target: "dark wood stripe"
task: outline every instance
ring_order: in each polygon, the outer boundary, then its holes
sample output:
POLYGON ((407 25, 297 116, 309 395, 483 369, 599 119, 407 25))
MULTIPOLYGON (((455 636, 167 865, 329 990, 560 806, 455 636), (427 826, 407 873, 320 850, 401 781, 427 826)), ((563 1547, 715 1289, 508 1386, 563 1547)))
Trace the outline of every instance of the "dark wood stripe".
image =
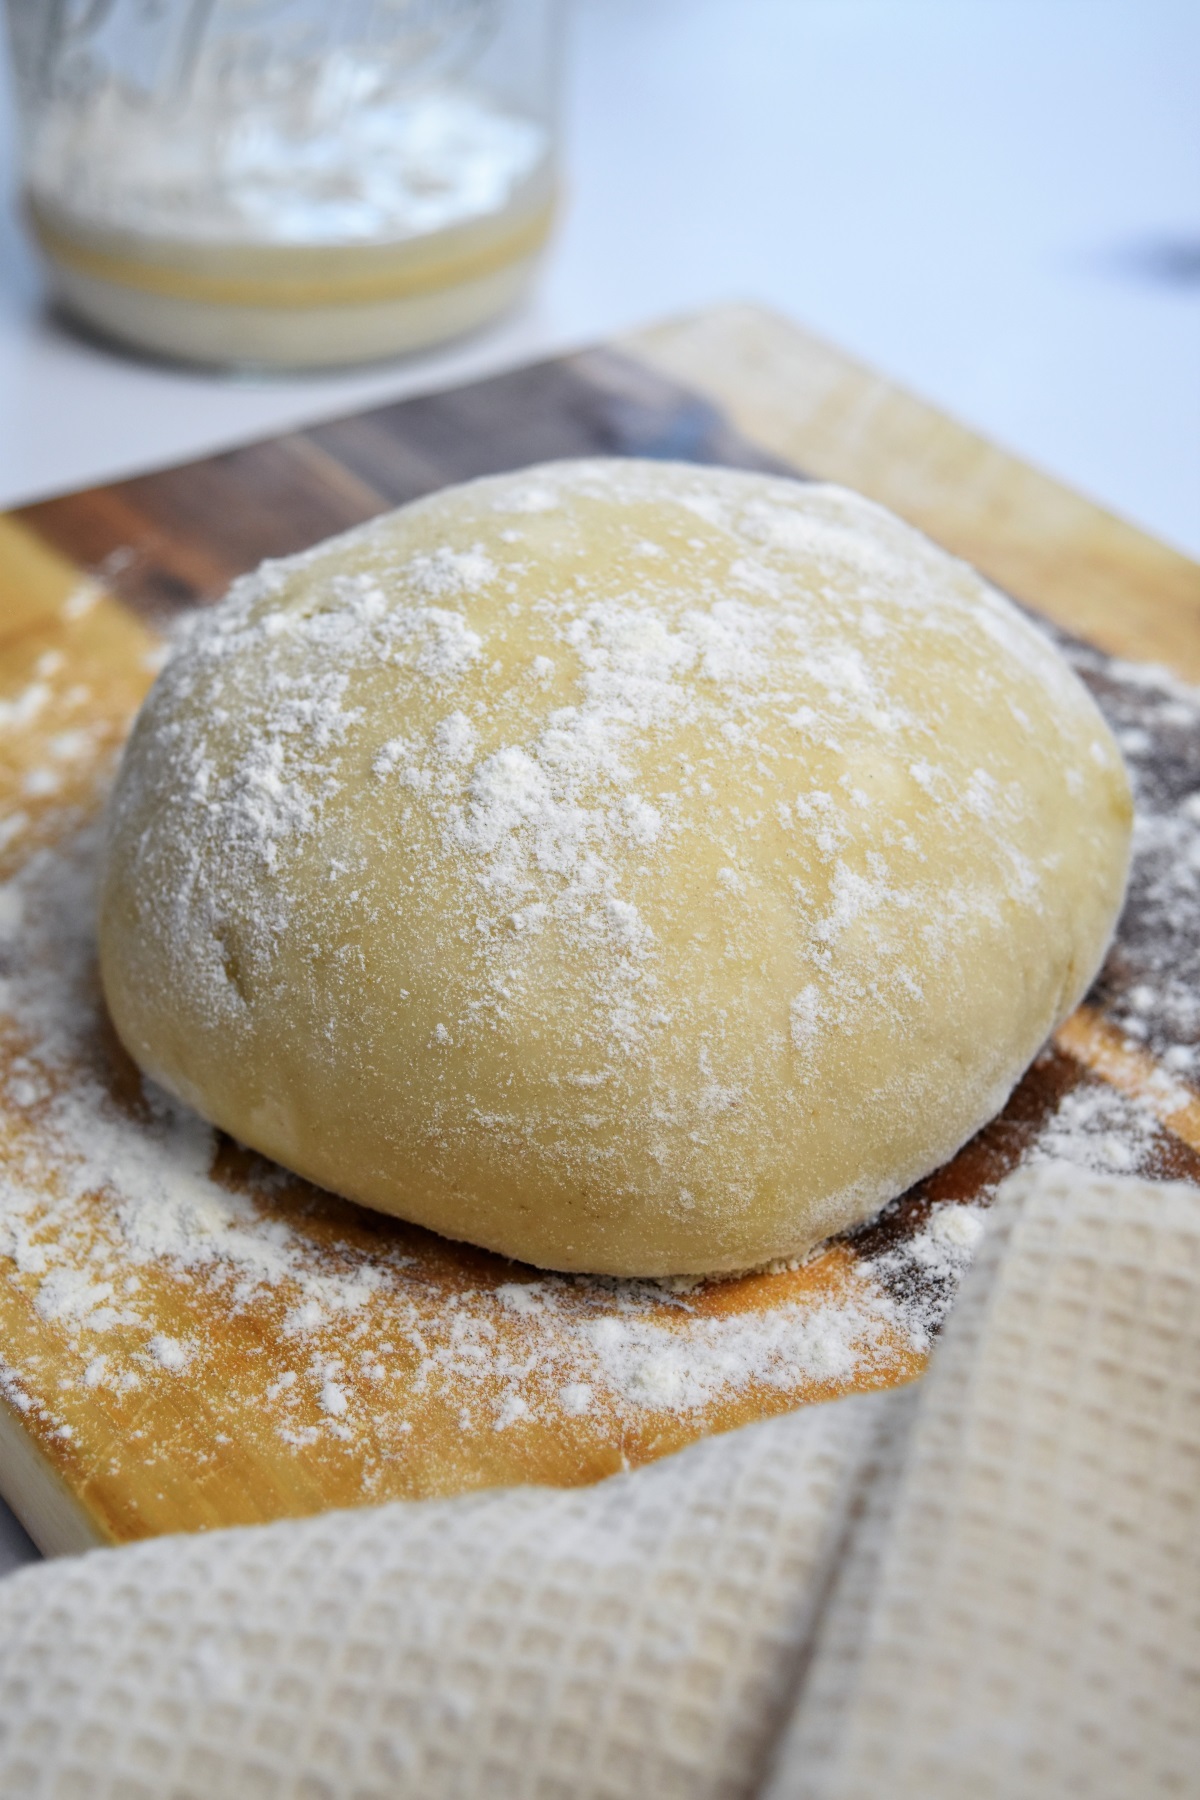
POLYGON ((184 608, 218 599, 232 579, 267 558, 288 555, 388 509, 454 482, 542 461, 590 455, 636 455, 795 473, 737 433, 712 404, 617 352, 593 350, 523 368, 454 390, 408 400, 154 473, 23 507, 16 516, 52 546, 101 579, 142 615, 160 623, 184 608))
MULTIPOLYGON (((909 1240, 923 1228, 933 1206, 949 1202, 990 1202, 998 1185, 1037 1152, 1038 1141, 1069 1094, 1075 1091, 1103 1096, 1113 1091, 1051 1044, 1040 1055, 1014 1091, 1003 1111, 962 1148, 951 1161, 891 1203, 872 1219, 844 1234, 841 1241, 849 1242, 860 1256, 874 1261, 909 1240)), ((1143 1112, 1135 1143, 1130 1143, 1131 1162, 1126 1172, 1155 1180, 1185 1181, 1200 1188, 1200 1156, 1172 1133, 1143 1112)), ((901 1297, 911 1298, 917 1290, 929 1296, 943 1282, 949 1299, 953 1280, 907 1262, 890 1269, 886 1260, 874 1263, 879 1277, 901 1297)), ((1083 1133, 1077 1129, 1074 1142, 1082 1148, 1083 1133)))

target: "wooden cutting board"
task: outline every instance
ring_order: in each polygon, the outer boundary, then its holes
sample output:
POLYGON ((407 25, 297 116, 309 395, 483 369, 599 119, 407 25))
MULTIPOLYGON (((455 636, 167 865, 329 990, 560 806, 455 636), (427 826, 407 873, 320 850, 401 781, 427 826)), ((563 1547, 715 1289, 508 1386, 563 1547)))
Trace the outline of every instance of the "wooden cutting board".
POLYGON ((0 521, 0 1487, 45 1551, 521 1480, 584 1483, 763 1413, 916 1377, 995 1184, 1025 1157, 1047 1155, 1200 1183, 1200 1005, 1200 713, 1198 698, 1174 679, 1114 659, 1147 659, 1200 679, 1200 570, 786 323, 750 308, 728 308, 638 334, 618 344, 298 432, 174 469, 22 508, 0 521), (548 458, 596 453, 717 461, 844 481, 891 506, 1053 623, 1115 724, 1137 779, 1143 818, 1131 905, 1096 991, 1026 1077, 1003 1116, 926 1184, 802 1266, 682 1292, 652 1284, 553 1279, 368 1213, 304 1186, 156 1104, 114 1042, 94 988, 89 907, 98 813, 115 754, 177 617, 218 597, 234 575, 452 481, 548 458))

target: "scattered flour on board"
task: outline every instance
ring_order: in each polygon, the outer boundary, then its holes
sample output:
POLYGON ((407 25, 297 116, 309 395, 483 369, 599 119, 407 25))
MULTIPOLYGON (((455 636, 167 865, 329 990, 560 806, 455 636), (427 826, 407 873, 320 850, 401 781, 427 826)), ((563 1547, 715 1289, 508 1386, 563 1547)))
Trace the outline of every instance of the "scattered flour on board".
MULTIPOLYGON (((859 1263, 841 1299, 789 1300, 762 1313, 723 1314, 704 1309, 705 1291, 677 1284, 515 1274, 448 1295, 396 1240, 329 1245, 273 1197, 285 1178, 259 1165, 248 1182, 214 1169, 217 1136, 192 1113, 149 1088, 118 1099, 95 986, 93 920, 97 826, 66 821, 58 844, 35 850, 0 891, 0 1009, 8 1135, 0 1168, 0 1249, 39 1314, 72 1349, 80 1387, 129 1393, 152 1381, 202 1383, 215 1346, 161 1313, 162 1281, 218 1297, 231 1320, 260 1308, 283 1321, 255 1378, 254 1403, 288 1446, 349 1443, 364 1431, 403 1447, 411 1402, 434 1390, 461 1400, 463 1424, 505 1431, 547 1410, 568 1420, 696 1411, 746 1389, 785 1391, 811 1381, 838 1383, 863 1366, 928 1345, 983 1228, 983 1203, 934 1206, 900 1242, 859 1263)), ((1200 1034, 1192 967, 1200 940, 1200 702, 1165 676, 1104 662, 1075 654, 1118 729, 1138 786, 1139 810, 1130 909, 1101 984, 1111 1014, 1181 1077, 1197 1068, 1200 1034)), ((1159 1132, 1149 1113, 1110 1089, 1087 1083, 1070 1091, 1038 1133, 1031 1152, 1113 1171, 1152 1164, 1159 1132)), ((494 810, 540 804, 528 770, 496 770, 461 814, 461 830, 500 848, 494 810)), ((9 1364, 2 1385, 9 1403, 69 1437, 36 1366, 9 1364)), ((285 819, 291 799, 264 766, 256 792, 246 795, 246 831, 258 845, 285 819)), ((433 619, 418 646, 433 678, 477 652, 464 634, 433 619)), ((0 730, 27 730, 46 705, 42 680, 2 704, 0 730)), ((450 712, 434 750, 445 765, 470 756, 470 722, 450 712)), ((663 820, 650 806, 630 809, 628 827, 651 843, 663 820)), ((792 1030, 805 1039, 814 1011, 803 994, 792 1009, 792 1030)), ((472 571, 430 568, 430 596, 472 571)), ((501 882, 521 875, 502 853, 493 868, 501 882)), ((407 767, 411 748, 398 743, 388 773, 407 767)), ((611 927, 637 939, 634 923, 616 914, 611 927)), ((26 823, 13 813, 9 840, 19 840, 26 823)))
POLYGON ((1087 648, 1074 650, 1076 665, 1092 686, 1115 732, 1129 770, 1136 800, 1133 870, 1119 938, 1102 977, 1099 993, 1107 1011, 1129 1037, 1153 1050, 1172 1074, 1200 1076, 1200 693, 1161 668, 1110 660, 1087 648))
MULTIPOLYGON (((942 1306, 895 1299, 864 1265, 839 1299, 791 1300, 763 1312, 712 1316, 698 1309, 696 1285, 520 1274, 434 1304, 413 1257, 394 1249, 324 1251, 271 1195, 283 1177, 261 1164, 252 1173, 258 1196, 214 1172, 217 1135, 197 1117, 147 1084, 127 1102, 112 1092, 94 968, 93 909, 98 829, 94 822, 37 851, 0 892, 0 945, 8 1045, 4 1083, 10 1112, 25 1119, 6 1147, 0 1190, 0 1253, 9 1258, 41 1317, 74 1347, 81 1385, 129 1393, 156 1379, 201 1381, 210 1346, 164 1325, 151 1276, 185 1277, 220 1298, 230 1316, 284 1301, 276 1361, 261 1370, 260 1397, 289 1445, 352 1439, 355 1428, 389 1414, 401 1434, 405 1401, 436 1389, 458 1395, 471 1420, 503 1430, 550 1407, 570 1417, 696 1411, 750 1388, 786 1391, 813 1381, 839 1384, 860 1366, 926 1346, 942 1306), (389 1387, 403 1365, 405 1393, 389 1387)), ((976 1207, 938 1208, 905 1252, 921 1263, 960 1274, 980 1225, 976 1207)), ((6 1392, 26 1395, 20 1370, 12 1369, 6 1392)))

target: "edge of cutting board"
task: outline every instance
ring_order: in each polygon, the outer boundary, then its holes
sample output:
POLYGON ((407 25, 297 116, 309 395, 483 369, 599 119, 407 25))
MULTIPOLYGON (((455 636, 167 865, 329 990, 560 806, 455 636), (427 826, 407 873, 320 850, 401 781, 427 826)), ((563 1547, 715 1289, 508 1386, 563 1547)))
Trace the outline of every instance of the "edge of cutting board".
MULTIPOLYGON (((715 404, 728 421, 757 446, 821 479, 845 482, 894 510, 1051 620, 1116 655, 1164 663, 1185 678, 1200 679, 1200 566, 1016 458, 801 328, 755 305, 731 305, 637 330, 609 347, 715 404)), ((5 1495, 17 1515, 47 1555, 73 1552, 110 1542, 82 1502, 39 1454, 14 1406, 0 1397, 0 1457, 5 1495)), ((59 608, 83 573, 18 518, 0 518, 0 637, 18 637, 59 608)), ((1094 1059, 1068 1043, 1067 1052, 1089 1067, 1094 1059)))
POLYGON ((108 1546, 110 1542, 60 1475, 40 1454, 20 1423, 20 1414, 0 1398, 0 1464, 4 1472, 4 1500, 44 1556, 53 1557, 108 1546))

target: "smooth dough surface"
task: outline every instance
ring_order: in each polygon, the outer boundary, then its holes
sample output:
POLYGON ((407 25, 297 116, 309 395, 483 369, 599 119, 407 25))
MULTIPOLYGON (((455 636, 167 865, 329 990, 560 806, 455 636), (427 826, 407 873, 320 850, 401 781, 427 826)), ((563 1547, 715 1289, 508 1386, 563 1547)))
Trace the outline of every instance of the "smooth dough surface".
POLYGON ((118 1034, 146 1072, 240 1140, 345 1196, 542 1267, 633 1275, 718 1272, 797 1255, 876 1209, 947 1158, 998 1109, 1048 1034, 1082 996, 1102 959, 1124 891, 1132 803, 1119 753, 1093 702, 1049 641, 976 575, 878 507, 841 489, 719 469, 623 461, 556 463, 447 490, 242 580, 178 647, 139 715, 114 793, 101 912, 101 976, 118 1034))

